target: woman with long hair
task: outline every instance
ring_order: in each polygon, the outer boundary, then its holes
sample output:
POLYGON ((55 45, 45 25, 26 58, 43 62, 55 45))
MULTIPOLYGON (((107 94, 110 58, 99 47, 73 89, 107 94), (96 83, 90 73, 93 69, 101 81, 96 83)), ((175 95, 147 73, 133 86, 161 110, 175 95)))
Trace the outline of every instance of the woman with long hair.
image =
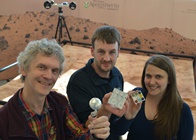
POLYGON ((131 119, 132 123, 130 126, 129 132, 127 140, 145 140, 143 139, 150 140, 192 140, 194 131, 194 125, 192 113, 190 108, 182 99, 179 93, 177 86, 176 74, 174 65, 172 61, 169 57, 162 55, 155 55, 150 57, 145 64, 142 75, 141 84, 142 82, 142 88, 136 88, 133 90, 140 90, 143 94, 146 100, 141 104, 141 107, 137 114, 135 118, 131 119))

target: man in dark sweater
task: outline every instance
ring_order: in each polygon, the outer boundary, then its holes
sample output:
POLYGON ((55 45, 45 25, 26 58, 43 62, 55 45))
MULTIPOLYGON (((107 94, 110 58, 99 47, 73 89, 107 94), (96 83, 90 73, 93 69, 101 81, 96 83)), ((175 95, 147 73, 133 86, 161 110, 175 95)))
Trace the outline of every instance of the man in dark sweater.
MULTIPOLYGON (((90 107, 88 103, 91 99, 91 98, 96 97, 102 100, 106 93, 112 92, 114 88, 119 88, 117 89, 123 90, 124 81, 121 73, 115 66, 117 59, 119 55, 120 47, 121 36, 118 30, 111 26, 102 26, 95 31, 92 37, 91 55, 95 58, 91 58, 84 67, 76 71, 70 78, 67 88, 67 94, 72 107, 74 111, 77 115, 80 121, 87 126, 89 123, 88 119, 88 115, 93 111, 90 107)), ((108 140, 117 140, 121 139, 121 135, 125 133, 128 130, 130 123, 129 119, 131 119, 131 109, 126 109, 125 104, 122 110, 110 107, 110 109, 104 110, 102 108, 98 110, 98 115, 103 115, 107 116, 110 120, 110 135, 108 140)))

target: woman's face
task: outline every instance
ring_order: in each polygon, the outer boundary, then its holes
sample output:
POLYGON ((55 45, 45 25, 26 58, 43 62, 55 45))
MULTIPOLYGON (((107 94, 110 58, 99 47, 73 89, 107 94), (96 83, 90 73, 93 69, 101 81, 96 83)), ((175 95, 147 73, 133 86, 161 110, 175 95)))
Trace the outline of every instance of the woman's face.
POLYGON ((165 93, 167 86, 169 82, 168 78, 168 74, 163 70, 153 65, 151 65, 149 64, 146 68, 144 82, 149 94, 153 96, 161 96, 165 93))

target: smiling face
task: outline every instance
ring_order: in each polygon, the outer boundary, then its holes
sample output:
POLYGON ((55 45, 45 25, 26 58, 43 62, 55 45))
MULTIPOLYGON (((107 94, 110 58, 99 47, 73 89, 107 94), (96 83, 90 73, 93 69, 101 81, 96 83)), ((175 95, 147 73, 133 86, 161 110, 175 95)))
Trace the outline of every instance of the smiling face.
POLYGON ((119 49, 118 44, 117 42, 113 44, 108 44, 102 41, 98 40, 96 40, 94 44, 94 48, 91 48, 91 54, 94 58, 93 66, 97 74, 102 77, 108 78, 110 72, 113 67, 115 66, 117 58, 118 58, 119 54, 119 49))
POLYGON ((21 73, 24 77, 25 75, 24 88, 24 92, 28 93, 26 94, 31 94, 40 96, 44 96, 48 95, 50 91, 53 87, 56 81, 59 76, 59 73, 60 63, 58 59, 59 58, 54 55, 52 56, 41 55, 43 54, 37 54, 34 59, 31 60, 31 63, 27 71, 21 70, 21 73))
POLYGON ((155 96, 161 96, 161 98, 166 91, 168 84, 169 84, 168 75, 165 71, 153 65, 149 64, 146 68, 145 73, 144 82, 149 94, 155 96))

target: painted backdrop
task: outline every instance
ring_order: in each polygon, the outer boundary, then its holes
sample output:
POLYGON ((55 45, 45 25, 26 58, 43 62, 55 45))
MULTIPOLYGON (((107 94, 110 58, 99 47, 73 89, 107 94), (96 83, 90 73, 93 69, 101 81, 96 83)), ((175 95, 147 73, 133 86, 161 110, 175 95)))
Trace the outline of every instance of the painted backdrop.
MULTIPOLYGON (((196 30, 195 32, 196 24, 196 0, 75 0, 77 7, 75 10, 70 10, 68 6, 62 6, 64 16, 71 15, 76 17, 89 19, 96 22, 107 23, 114 26, 121 27, 125 29, 133 29, 140 30, 147 29, 155 27, 162 28, 168 28, 173 30, 181 35, 190 39, 196 39, 196 30)), ((45 9, 43 5, 46 0, 18 0, 20 1, 12 0, 2 0, 0 4, 0 15, 4 15, 24 13, 27 11, 51 11, 58 14, 58 6, 53 5, 50 9, 45 9)), ((64 1, 60 0, 54 0, 55 3, 60 4, 64 2, 72 3, 71 0, 64 1)))

